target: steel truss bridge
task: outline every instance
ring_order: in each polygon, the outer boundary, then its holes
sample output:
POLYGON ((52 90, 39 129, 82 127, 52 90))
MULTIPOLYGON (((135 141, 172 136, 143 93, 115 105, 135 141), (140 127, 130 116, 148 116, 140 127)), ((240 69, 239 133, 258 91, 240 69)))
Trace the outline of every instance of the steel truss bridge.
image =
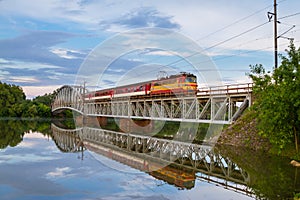
POLYGON ((144 167, 146 163, 153 162, 165 165, 174 165, 180 168, 192 171, 197 179, 223 187, 230 190, 250 196, 254 195, 253 191, 248 186, 250 183, 250 175, 227 157, 222 156, 220 152, 209 146, 200 145, 169 140, 155 138, 147 136, 128 134, 100 129, 87 127, 71 130, 64 130, 52 124, 53 137, 60 149, 71 152, 77 152, 79 144, 83 144, 85 149, 86 148, 92 151, 110 158, 134 168, 148 172, 144 167))
POLYGON ((87 91, 83 87, 77 86, 64 86, 58 90, 58 92, 52 104, 52 112, 58 112, 64 109, 70 109, 78 112, 86 116, 96 116, 121 118, 142 119, 187 122, 223 124, 229 124, 236 120, 246 108, 251 105, 252 89, 252 83, 240 84, 199 89, 196 95, 192 96, 141 96, 121 98, 104 99, 100 101, 89 101, 84 99, 84 95, 87 91))

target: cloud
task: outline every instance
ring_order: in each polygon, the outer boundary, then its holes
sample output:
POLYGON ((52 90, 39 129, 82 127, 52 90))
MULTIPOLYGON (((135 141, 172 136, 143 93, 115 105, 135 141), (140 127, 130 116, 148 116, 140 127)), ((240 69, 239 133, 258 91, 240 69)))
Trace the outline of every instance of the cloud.
POLYGON ((2 69, 25 69, 29 70, 34 71, 42 69, 58 69, 63 67, 48 64, 35 62, 27 62, 15 60, 0 59, 0 64, 2 69))
POLYGON ((111 30, 113 28, 111 27, 119 26, 126 29, 131 28, 153 27, 165 28, 172 29, 180 29, 180 25, 172 20, 173 18, 172 16, 168 16, 163 14, 154 8, 152 7, 142 7, 140 8, 134 9, 119 18, 111 20, 106 21, 102 21, 100 22, 100 26, 105 29, 111 30))
POLYGON ((49 178, 65 177, 70 175, 66 174, 71 171, 71 168, 69 167, 64 167, 62 168, 56 168, 55 171, 50 172, 45 175, 49 178))
POLYGON ((42 85, 38 86, 22 86, 22 88, 24 92, 25 93, 27 98, 31 99, 37 96, 42 95, 47 93, 51 93, 55 90, 61 87, 63 85, 42 85))
POLYGON ((25 77, 17 76, 13 76, 12 78, 7 81, 19 83, 29 83, 27 82, 32 83, 36 83, 41 82, 34 77, 25 77))
POLYGON ((4 70, 0 70, 0 81, 3 80, 7 79, 6 78, 10 73, 9 72, 4 70))
POLYGON ((61 57, 56 54, 50 51, 50 47, 60 44, 75 36, 76 35, 64 32, 54 31, 31 31, 13 38, 9 38, 0 40, 0 57, 6 59, 20 60, 33 62, 32 61, 47 63, 54 63, 58 61, 61 57))
MULTIPOLYGON (((6 155, 0 155, 0 165, 3 164, 12 164, 28 162, 41 162, 54 160, 59 159, 53 156, 49 156, 33 154, 28 154, 24 153, 26 154, 22 154, 6 155)), ((33 145, 35 144, 31 143, 27 145, 33 145)))
POLYGON ((167 51, 159 50, 153 50, 151 51, 146 52, 144 53, 149 55, 164 56, 174 56, 175 53, 176 55, 176 52, 167 51))
POLYGON ((86 52, 69 48, 58 48, 56 46, 61 44, 74 37, 79 36, 78 34, 74 34, 57 31, 30 31, 12 38, 8 38, 0 40, 0 63, 1 67, 0 74, 0 80, 10 83, 15 83, 22 86, 37 85, 49 85, 70 84, 74 83, 75 78, 78 67, 82 62, 86 55, 86 52), (53 80, 57 80, 54 84, 53 80))
POLYGON ((49 50, 53 53, 57 55, 62 58, 71 59, 80 58, 83 54, 85 57, 85 54, 79 51, 67 49, 61 48, 52 48, 54 49, 49 50))
POLYGON ((22 86, 39 85, 37 86, 46 85, 63 85, 68 81, 69 83, 73 83, 75 78, 75 74, 77 71, 77 67, 68 67, 70 68, 55 65, 35 62, 1 59, 0 62, 1 67, 0 74, 0 80, 8 83, 12 83, 17 84, 22 86), (54 84, 53 80, 57 80, 54 84))

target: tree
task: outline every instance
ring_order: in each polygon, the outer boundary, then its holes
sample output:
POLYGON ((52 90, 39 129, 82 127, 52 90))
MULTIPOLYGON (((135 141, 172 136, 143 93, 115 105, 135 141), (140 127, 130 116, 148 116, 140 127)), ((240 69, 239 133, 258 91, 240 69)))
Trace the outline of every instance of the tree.
POLYGON ((26 97, 21 87, 14 85, 3 83, 0 80, 0 117, 42 117, 44 118, 51 117, 51 104, 55 95, 57 92, 57 90, 50 94, 46 94, 42 96, 37 97, 32 100, 26 100, 26 97))
POLYGON ((16 116, 16 114, 13 107, 14 107, 15 104, 18 104, 25 100, 25 95, 23 91, 19 86, 2 83, 0 81, 0 117, 15 116, 16 116))
POLYGON ((258 129, 260 130, 260 134, 269 138, 270 142, 276 146, 281 151, 289 143, 294 142, 296 151, 298 152, 298 148, 300 127, 300 63, 299 65, 300 57, 300 48, 296 49, 292 41, 287 52, 287 57, 282 56, 282 64, 271 74, 266 73, 264 68, 260 65, 250 66, 252 74, 248 75, 252 78, 254 85, 253 91, 256 98, 254 105, 254 109, 258 110, 258 129))

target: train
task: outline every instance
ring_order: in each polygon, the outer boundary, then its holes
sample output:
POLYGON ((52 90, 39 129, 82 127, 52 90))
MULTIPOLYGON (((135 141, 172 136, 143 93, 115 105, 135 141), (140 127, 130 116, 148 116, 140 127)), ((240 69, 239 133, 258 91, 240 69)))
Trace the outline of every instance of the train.
POLYGON ((189 95, 195 95, 197 92, 197 78, 194 74, 183 72, 181 73, 154 80, 127 85, 106 89, 100 90, 93 92, 88 93, 84 96, 86 101, 93 100, 109 99, 123 97, 142 96, 147 95, 145 96, 162 95, 176 95, 180 94, 189 95))

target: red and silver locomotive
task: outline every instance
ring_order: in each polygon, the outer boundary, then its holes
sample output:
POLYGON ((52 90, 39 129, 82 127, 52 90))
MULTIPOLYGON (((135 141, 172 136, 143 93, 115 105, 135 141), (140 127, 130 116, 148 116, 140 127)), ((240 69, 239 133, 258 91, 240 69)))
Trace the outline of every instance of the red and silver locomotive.
POLYGON ((121 86, 107 89, 99 90, 94 92, 88 93, 84 96, 86 101, 93 100, 109 99, 123 97, 140 96, 147 95, 145 96, 154 95, 161 95, 184 94, 196 94, 197 90, 197 77, 192 74, 183 72, 176 75, 172 75, 168 77, 162 78, 156 80, 121 86))

